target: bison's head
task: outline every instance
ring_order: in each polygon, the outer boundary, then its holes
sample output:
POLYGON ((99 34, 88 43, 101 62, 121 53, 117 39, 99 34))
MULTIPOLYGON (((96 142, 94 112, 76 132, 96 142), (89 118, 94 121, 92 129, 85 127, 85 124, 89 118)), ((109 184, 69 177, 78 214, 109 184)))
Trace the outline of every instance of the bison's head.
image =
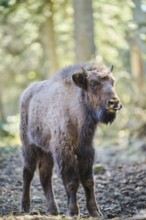
POLYGON ((116 116, 116 112, 122 108, 122 106, 117 95, 116 94, 114 84, 115 84, 115 80, 112 74, 113 66, 112 64, 111 68, 108 69, 102 66, 102 67, 91 67, 86 69, 86 67, 82 67, 82 71, 79 73, 73 74, 72 78, 75 84, 83 89, 84 97, 87 106, 88 106, 92 113, 94 118, 98 121, 104 123, 112 123, 116 116))

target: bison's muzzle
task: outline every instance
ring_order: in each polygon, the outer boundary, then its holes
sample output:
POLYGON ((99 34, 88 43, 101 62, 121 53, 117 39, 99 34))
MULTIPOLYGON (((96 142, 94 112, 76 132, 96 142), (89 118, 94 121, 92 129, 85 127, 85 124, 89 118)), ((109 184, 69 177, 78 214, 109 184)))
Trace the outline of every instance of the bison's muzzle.
POLYGON ((122 108, 122 104, 120 103, 118 98, 113 98, 109 100, 108 100, 105 105, 102 109, 98 109, 96 113, 96 116, 97 120, 98 120, 103 123, 107 124, 110 123, 110 124, 115 120, 116 116, 116 112, 122 108))
POLYGON ((115 112, 121 109, 122 108, 122 104, 120 103, 118 98, 115 97, 107 101, 107 104, 106 109, 110 112, 115 112))

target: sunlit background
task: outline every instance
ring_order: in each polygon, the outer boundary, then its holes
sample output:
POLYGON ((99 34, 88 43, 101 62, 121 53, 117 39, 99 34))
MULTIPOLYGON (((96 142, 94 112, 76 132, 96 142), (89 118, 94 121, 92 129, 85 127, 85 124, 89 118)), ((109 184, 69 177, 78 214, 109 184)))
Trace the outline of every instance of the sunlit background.
POLYGON ((101 126, 96 135, 95 145, 106 147, 113 145, 120 148, 121 146, 132 149, 130 153, 139 150, 142 152, 146 150, 146 144, 145 140, 146 132, 146 90, 145 86, 146 70, 146 0, 124 0, 120 1, 114 0, 53 0, 0 0, 0 146, 20 146, 19 131, 19 97, 23 90, 32 82, 50 78, 56 71, 65 66, 74 63, 82 63, 95 60, 108 66, 114 63, 114 69, 113 73, 116 78, 116 89, 124 108, 118 114, 117 119, 111 127, 101 126))

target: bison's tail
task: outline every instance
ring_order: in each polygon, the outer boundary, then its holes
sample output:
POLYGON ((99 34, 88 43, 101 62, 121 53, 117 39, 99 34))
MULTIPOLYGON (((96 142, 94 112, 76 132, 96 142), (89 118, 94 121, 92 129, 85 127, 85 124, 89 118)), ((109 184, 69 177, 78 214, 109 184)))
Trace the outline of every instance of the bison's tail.
POLYGON ((25 104, 24 100, 21 100, 20 105, 20 136, 23 147, 27 146, 28 144, 27 130, 28 124, 28 111, 26 103, 25 104))
POLYGON ((28 147, 29 143, 28 138, 28 121, 29 107, 29 103, 31 98, 31 94, 29 90, 30 89, 26 89, 22 95, 21 94, 20 103, 20 136, 23 148, 24 147, 28 147))
POLYGON ((32 96, 32 92, 30 88, 29 88, 25 90, 21 97, 20 102, 20 136, 22 144, 22 152, 24 160, 24 170, 27 169, 32 173, 33 173, 36 167, 36 156, 33 149, 29 139, 28 132, 28 123, 29 109, 30 101, 32 96))

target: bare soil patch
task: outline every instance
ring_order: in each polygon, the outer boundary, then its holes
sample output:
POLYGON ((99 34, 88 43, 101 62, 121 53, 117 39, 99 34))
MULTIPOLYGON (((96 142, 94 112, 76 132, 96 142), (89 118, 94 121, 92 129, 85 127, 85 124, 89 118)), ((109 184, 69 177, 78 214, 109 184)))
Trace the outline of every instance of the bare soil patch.
MULTIPOLYGON (((146 209, 146 162, 136 163, 124 163, 114 159, 120 155, 109 155, 104 161, 100 161, 101 166, 100 168, 98 163, 95 164, 95 191, 97 200, 101 207, 105 219, 125 219, 129 218, 134 219, 146 219, 144 210, 146 209), (136 215, 138 217, 132 217, 136 215)), ((7 216, 10 220, 14 218, 19 220, 19 216, 23 214, 19 212, 20 199, 21 195, 22 183, 22 164, 21 149, 19 148, 12 152, 4 152, 0 153, 1 158, 0 163, 0 214, 3 218, 7 216)), ((34 216, 41 216, 39 215, 47 216, 45 218, 49 220, 45 202, 45 198, 39 180, 37 172, 36 171, 35 177, 32 183, 31 192, 32 198, 30 214, 30 219, 39 219, 37 218, 31 218, 34 216)), ((60 218, 65 218, 67 201, 65 191, 61 180, 55 171, 53 178, 53 183, 55 196, 60 212, 60 218)), ((84 192, 80 185, 78 192, 78 200, 82 219, 83 218, 87 218, 88 214, 86 208, 84 192)), ((50 217, 50 219, 58 219, 54 217, 50 217)), ((28 217, 25 219, 29 219, 28 217)))

